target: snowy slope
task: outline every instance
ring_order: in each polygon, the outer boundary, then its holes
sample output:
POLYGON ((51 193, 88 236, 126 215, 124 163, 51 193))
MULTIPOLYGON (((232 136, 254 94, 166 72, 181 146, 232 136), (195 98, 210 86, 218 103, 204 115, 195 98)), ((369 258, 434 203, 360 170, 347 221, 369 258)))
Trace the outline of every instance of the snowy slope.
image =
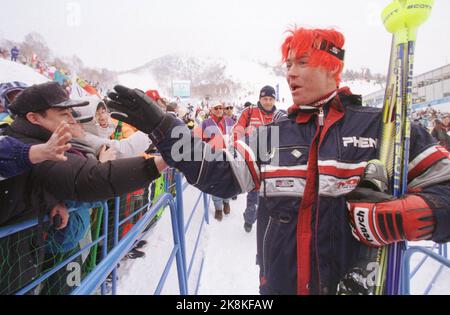
MULTIPOLYGON (((123 85, 141 89, 141 90, 146 91, 152 89, 160 90, 159 86, 156 82, 152 74, 144 69, 136 73, 126 73, 118 75, 118 82, 123 85)), ((166 91, 160 91, 164 96, 163 92, 165 93, 166 91)))
MULTIPOLYGON (((279 101, 277 104, 279 108, 286 109, 292 104, 292 99, 289 87, 284 76, 277 76, 270 67, 264 66, 256 61, 239 58, 219 59, 208 58, 198 59, 186 56, 179 56, 177 60, 191 72, 198 76, 201 71, 207 68, 207 64, 219 64, 225 67, 224 76, 241 87, 236 95, 232 95, 226 101, 236 102, 242 104, 247 101, 256 103, 258 99, 260 89, 266 85, 270 85, 274 87, 279 86, 279 101), (190 63, 194 64, 198 67, 193 66, 189 68, 190 63), (196 65, 193 61, 200 63, 196 65)), ((163 96, 171 98, 170 91, 159 90, 161 86, 166 86, 168 82, 158 82, 150 67, 144 66, 139 69, 123 73, 118 76, 118 80, 122 85, 137 87, 144 90, 150 89, 158 89, 163 96)), ((362 80, 356 80, 358 81, 342 82, 340 86, 349 86, 354 93, 365 95, 380 89, 381 87, 373 82, 369 82, 362 80)), ((219 96, 211 94, 212 100, 219 96)))
MULTIPOLYGON (((274 75, 270 70, 255 62, 241 59, 231 59, 226 61, 222 61, 226 64, 226 73, 232 81, 241 83, 247 92, 245 95, 235 95, 236 100, 240 97, 244 102, 248 100, 254 102, 258 99, 259 90, 265 85, 279 86, 280 98, 279 107, 285 109, 292 104, 292 99, 290 93, 289 87, 284 77, 274 75)), ((0 59, 0 83, 18 80, 30 85, 49 81, 49 79, 30 68, 30 67, 3 59, 0 59)), ((151 73, 146 69, 142 69, 134 73, 123 73, 118 76, 118 82, 126 86, 135 87, 143 90, 154 89, 160 90, 160 86, 151 73)), ((360 80, 358 81, 342 82, 341 86, 349 86, 354 93, 365 95, 380 89, 375 83, 360 80)), ((169 91, 160 91, 163 95, 168 96, 169 91)))
MULTIPOLYGON (((235 80, 242 83, 247 90, 252 93, 248 96, 237 95, 245 99, 253 100, 253 102, 258 99, 259 91, 264 85, 270 85, 274 87, 278 84, 279 86, 279 97, 280 101, 277 103, 279 108, 286 109, 292 104, 292 97, 285 77, 281 76, 276 76, 270 69, 266 68, 255 62, 241 59, 234 59, 227 62, 227 72, 232 80, 235 80)), ((357 94, 366 95, 376 91, 380 90, 381 86, 374 82, 376 81, 356 80, 354 81, 347 81, 341 82, 340 86, 348 86, 353 93, 357 94)))
POLYGON ((46 77, 40 74, 29 67, 18 63, 3 59, 0 59, 0 83, 15 81, 19 81, 30 85, 42 83, 49 81, 46 77))
POLYGON ((243 95, 237 95, 238 99, 240 96, 243 102, 248 101, 255 103, 258 99, 260 89, 266 85, 270 85, 275 88, 278 83, 279 87, 279 94, 280 102, 278 103, 280 108, 285 109, 291 105, 292 105, 292 99, 289 88, 285 78, 280 76, 276 76, 271 70, 262 66, 256 62, 242 59, 231 59, 226 61, 227 68, 226 69, 226 73, 232 81, 239 82, 241 83, 246 92, 251 94, 244 93, 243 95))
POLYGON ((341 86, 348 86, 353 93, 355 94, 359 94, 363 96, 377 91, 383 88, 383 87, 378 84, 374 81, 360 80, 356 80, 354 81, 345 81, 341 83, 341 86))

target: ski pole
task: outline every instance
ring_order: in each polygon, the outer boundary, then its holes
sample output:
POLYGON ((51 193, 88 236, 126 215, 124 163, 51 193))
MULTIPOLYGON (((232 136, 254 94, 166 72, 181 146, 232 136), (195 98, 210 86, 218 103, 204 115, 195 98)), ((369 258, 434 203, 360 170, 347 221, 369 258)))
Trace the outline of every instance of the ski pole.
MULTIPOLYGON (((389 95, 385 93, 385 99, 383 109, 383 124, 382 135, 379 158, 381 162, 385 167, 392 187, 398 186, 400 182, 401 160, 401 155, 399 156, 401 147, 398 136, 401 137, 401 110, 399 110, 401 102, 401 85, 402 83, 401 70, 402 57, 404 49, 404 45, 407 41, 407 33, 404 18, 404 11, 400 3, 394 0, 383 10, 381 15, 383 23, 388 32, 393 33, 393 45, 394 49, 391 49, 391 62, 388 74, 388 79, 392 81, 389 95)), ((387 277, 391 272, 390 262, 393 254, 388 252, 388 247, 384 246, 379 251, 380 262, 379 273, 375 294, 383 294, 384 284, 390 287, 392 281, 387 277)), ((390 192, 395 195, 394 190, 390 192)))

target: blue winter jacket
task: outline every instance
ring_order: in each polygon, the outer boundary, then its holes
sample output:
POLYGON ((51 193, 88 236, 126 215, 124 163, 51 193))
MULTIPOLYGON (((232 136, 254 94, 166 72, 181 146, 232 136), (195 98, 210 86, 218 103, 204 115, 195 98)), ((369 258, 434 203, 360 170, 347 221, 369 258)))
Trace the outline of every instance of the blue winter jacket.
POLYGON ((57 230, 52 226, 50 226, 47 237, 45 247, 45 251, 52 254, 61 253, 65 253, 75 248, 80 240, 85 236, 90 226, 90 216, 89 209, 100 206, 101 202, 88 202, 66 201, 65 204, 70 214, 67 226, 61 230, 57 230))
POLYGON ((19 53, 19 49, 18 49, 14 47, 14 48, 11 49, 11 53, 12 57, 18 57, 19 53))
POLYGON ((0 136, 0 180, 8 178, 13 177, 31 169, 32 164, 29 159, 29 152, 31 145, 22 143, 22 142, 14 138, 6 136, 0 136))
POLYGON ((223 123, 225 128, 225 132, 224 134, 215 121, 212 117, 210 117, 202 122, 201 126, 203 134, 204 140, 204 141, 208 142, 216 135, 225 135, 230 134, 231 131, 234 124, 234 122, 231 118, 225 117, 223 117, 221 123, 223 123))
MULTIPOLYGON (((339 282, 352 266, 366 254, 368 248, 353 237, 348 222, 347 214, 346 195, 355 189, 360 181, 368 161, 378 157, 381 125, 381 109, 361 106, 361 98, 350 93, 349 89, 343 89, 323 106, 323 125, 319 122, 320 110, 299 108, 291 112, 290 117, 259 128, 258 132, 245 141, 237 141, 233 147, 217 152, 209 150, 209 145, 196 138, 190 140, 191 157, 204 157, 199 160, 180 160, 173 155, 172 148, 180 137, 170 138, 171 130, 176 126, 182 127, 182 122, 167 115, 150 136, 167 163, 183 172, 189 182, 204 192, 224 198, 248 191, 260 190, 257 231, 257 251, 261 281, 260 291, 264 294, 335 294, 339 282)), ((438 146, 426 129, 412 124, 410 154, 408 168, 408 188, 423 197, 432 209, 437 223, 432 239, 437 242, 446 242, 450 240, 450 166, 449 152, 438 146)), ((182 136, 190 134, 187 129, 182 136)))

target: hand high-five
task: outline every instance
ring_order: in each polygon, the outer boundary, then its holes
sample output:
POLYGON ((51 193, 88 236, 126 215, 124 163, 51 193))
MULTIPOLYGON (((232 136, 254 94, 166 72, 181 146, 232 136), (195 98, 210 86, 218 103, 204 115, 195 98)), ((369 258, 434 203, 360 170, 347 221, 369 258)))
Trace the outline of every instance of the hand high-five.
POLYGON ((157 127, 162 120, 165 114, 160 107, 147 96, 143 91, 136 89, 131 89, 120 85, 116 85, 113 91, 108 93, 109 101, 107 101, 107 106, 119 112, 112 112, 111 117, 125 122, 137 128, 143 132, 149 134, 157 127))
POLYGON ((66 161, 67 157, 63 153, 71 148, 71 144, 66 143, 72 139, 72 136, 70 132, 70 126, 65 122, 61 122, 58 127, 46 143, 31 146, 29 153, 29 158, 32 164, 36 164, 47 160, 62 161, 66 161))

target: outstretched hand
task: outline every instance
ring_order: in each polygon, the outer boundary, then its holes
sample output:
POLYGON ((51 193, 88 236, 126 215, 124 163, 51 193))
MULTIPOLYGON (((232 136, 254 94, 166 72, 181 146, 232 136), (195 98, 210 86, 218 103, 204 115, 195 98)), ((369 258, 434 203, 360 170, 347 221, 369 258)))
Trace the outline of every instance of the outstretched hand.
POLYGON ((29 158, 32 164, 36 164, 47 160, 62 161, 66 161, 67 157, 63 153, 71 148, 71 144, 66 143, 72 139, 72 135, 70 131, 70 127, 67 122, 61 122, 55 131, 47 142, 43 144, 35 145, 31 146, 29 153, 29 158))
POLYGON ((145 133, 150 134, 159 124, 162 120, 164 116, 164 111, 142 91, 138 89, 131 89, 121 85, 115 85, 114 90, 108 93, 109 101, 107 101, 107 105, 114 110, 111 114, 111 117, 120 120, 133 126, 145 133))
POLYGON ((116 160, 117 156, 117 153, 115 149, 111 147, 109 148, 105 145, 103 145, 99 154, 99 156, 98 158, 101 163, 106 163, 104 162, 116 160))

